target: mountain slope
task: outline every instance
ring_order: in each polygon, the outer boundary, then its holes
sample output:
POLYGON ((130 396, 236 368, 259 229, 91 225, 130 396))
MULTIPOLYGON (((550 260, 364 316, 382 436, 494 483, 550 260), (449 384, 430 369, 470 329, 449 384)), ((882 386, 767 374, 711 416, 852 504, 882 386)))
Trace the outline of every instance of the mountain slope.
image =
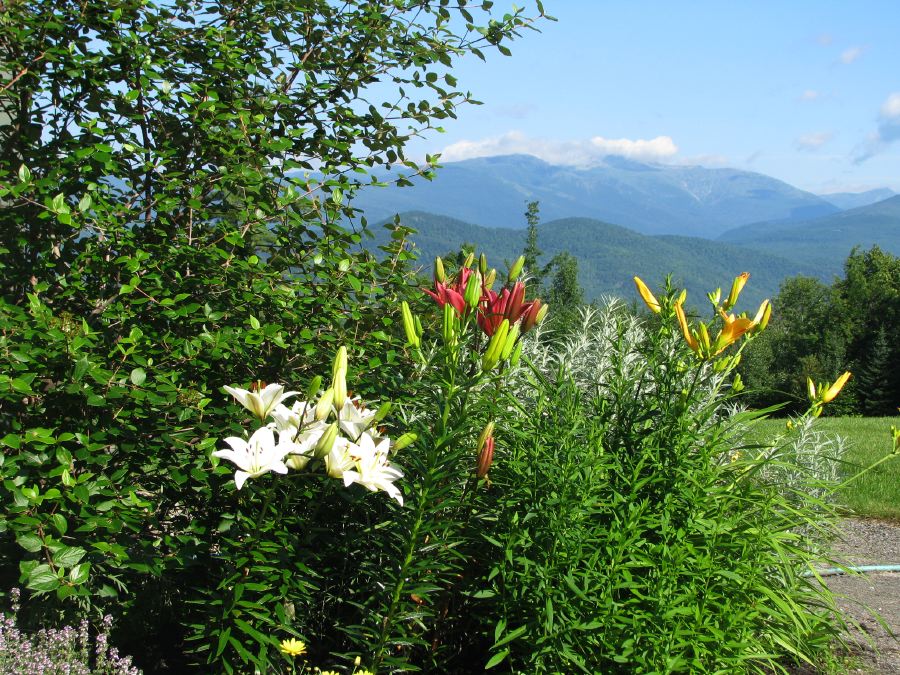
POLYGON ((788 225, 781 223, 757 223, 744 226, 726 232, 720 237, 720 241, 788 257, 808 265, 813 265, 829 276, 840 273, 842 264, 854 246, 866 248, 876 245, 896 255, 900 255, 900 194, 888 199, 869 205, 827 216, 788 225))
POLYGON ((524 228, 525 202, 539 200, 542 218, 549 221, 570 217, 586 217, 620 224, 646 234, 677 234, 715 238, 725 230, 746 223, 767 220, 797 220, 838 212, 838 208, 819 197, 762 174, 736 170, 640 163, 617 157, 607 157, 601 165, 583 169, 549 164, 532 156, 510 155, 446 163, 431 182, 415 178, 413 187, 363 189, 353 202, 372 222, 389 217, 396 213, 417 210, 440 214, 489 227, 524 228))
MULTIPOLYGON (((688 237, 643 235, 619 226, 587 218, 568 218, 545 223, 538 227, 539 246, 544 252, 543 263, 560 251, 569 251, 578 259, 580 280, 588 300, 608 293, 627 299, 635 299, 632 277, 638 274, 654 288, 660 287, 666 274, 672 273, 674 284, 688 288, 691 303, 705 304, 705 293, 719 286, 726 291, 735 275, 746 270, 752 274, 753 281, 745 290, 742 308, 749 310, 764 298, 775 296, 780 283, 785 277, 798 274, 814 274, 814 268, 794 264, 780 257, 730 244, 688 237)), ((401 222, 419 231, 412 237, 424 268, 429 269, 434 256, 458 250, 462 243, 471 243, 488 254, 490 262, 502 270, 503 261, 511 262, 522 252, 525 242, 525 231, 475 226, 450 218, 422 212, 401 214, 401 222)), ((375 245, 386 243, 388 235, 386 230, 375 226, 375 245)))
POLYGON ((842 210, 846 210, 869 205, 890 198, 896 194, 894 191, 887 188, 881 188, 859 193, 836 193, 819 195, 825 200, 842 210))

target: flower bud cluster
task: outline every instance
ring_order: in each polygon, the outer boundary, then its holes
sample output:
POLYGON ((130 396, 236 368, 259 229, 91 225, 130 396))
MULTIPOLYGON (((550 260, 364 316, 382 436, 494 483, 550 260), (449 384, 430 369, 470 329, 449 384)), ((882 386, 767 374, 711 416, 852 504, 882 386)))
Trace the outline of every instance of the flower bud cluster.
MULTIPOLYGON (((684 290, 669 306, 673 307, 677 321, 687 344, 700 360, 710 361, 744 337, 749 337, 765 329, 770 319, 772 308, 771 302, 767 299, 762 302, 754 318, 750 318, 744 314, 737 316, 729 312, 736 303, 750 275, 746 272, 737 276, 734 280, 729 294, 724 303, 720 304, 722 293, 720 288, 707 295, 721 321, 715 338, 712 337, 714 327, 712 323, 698 322, 694 326, 689 323, 683 307, 686 297, 684 290)), ((662 313, 663 306, 639 277, 634 278, 638 292, 649 309, 655 313, 662 313)), ((733 360, 731 366, 737 365, 733 360)))
POLYGON ((404 434, 394 443, 377 428, 390 411, 390 403, 385 403, 376 409, 368 409, 360 399, 349 395, 346 381, 348 365, 347 350, 343 346, 338 349, 332 368, 332 381, 328 388, 320 392, 322 377, 315 377, 307 391, 307 400, 296 400, 288 407, 287 400, 298 396, 299 392, 287 391, 282 384, 270 384, 256 391, 225 386, 226 391, 255 415, 262 424, 248 438, 232 437, 224 439, 231 449, 213 451, 214 457, 228 460, 236 465, 235 484, 238 491, 249 478, 256 478, 270 472, 287 474, 289 470, 298 471, 321 469, 330 477, 343 480, 345 487, 355 483, 373 491, 383 491, 403 505, 401 490, 394 483, 404 474, 388 460, 391 454, 415 441, 415 433, 404 434))

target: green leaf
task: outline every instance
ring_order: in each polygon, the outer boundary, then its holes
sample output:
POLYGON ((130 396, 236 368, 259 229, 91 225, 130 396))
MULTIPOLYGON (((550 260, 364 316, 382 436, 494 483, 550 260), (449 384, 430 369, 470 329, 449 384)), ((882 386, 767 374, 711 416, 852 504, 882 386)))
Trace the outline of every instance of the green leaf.
POLYGON ((130 376, 131 383, 139 387, 146 381, 147 376, 146 372, 143 368, 137 367, 132 370, 130 376))
POLYGON ((492 668, 498 665, 504 661, 509 654, 509 649, 504 649, 504 650, 496 654, 485 664, 484 669, 487 670, 492 668))
POLYGON ((24 163, 19 167, 18 174, 19 179, 23 183, 30 183, 32 179, 32 174, 28 167, 24 163))
POLYGON ((43 546, 42 540, 36 534, 24 534, 17 537, 17 543, 28 552, 35 553, 41 550, 43 546))
POLYGON ((254 330, 259 330, 260 326, 261 325, 259 321, 256 317, 251 315, 249 318, 249 322, 251 326, 254 330))
POLYGON ((86 553, 84 549, 80 547, 64 547, 53 555, 53 562, 59 566, 66 567, 72 567, 78 563, 79 563, 86 553))
POLYGON ((40 565, 34 569, 29 576, 27 584, 27 588, 40 593, 53 591, 60 585, 60 581, 55 572, 50 569, 49 565, 40 565))
POLYGON ((80 584, 86 582, 89 576, 90 564, 89 562, 85 562, 76 565, 72 567, 69 573, 69 579, 74 584, 80 584))

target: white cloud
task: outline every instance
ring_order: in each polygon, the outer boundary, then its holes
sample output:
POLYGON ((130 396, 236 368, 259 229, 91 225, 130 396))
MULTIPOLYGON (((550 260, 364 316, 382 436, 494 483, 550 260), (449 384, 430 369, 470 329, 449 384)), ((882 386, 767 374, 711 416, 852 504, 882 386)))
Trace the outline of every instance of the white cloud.
POLYGON ((863 48, 857 46, 855 47, 847 48, 840 54, 839 61, 846 65, 852 64, 854 62, 863 54, 863 48))
POLYGON ((889 119, 900 118, 900 92, 895 92, 890 95, 882 105, 880 110, 882 119, 889 119))
POLYGON ((465 140, 447 146, 441 153, 443 161, 458 161, 471 158, 511 154, 529 154, 553 164, 579 166, 586 166, 597 162, 606 156, 615 155, 642 161, 663 161, 673 158, 679 149, 670 136, 661 136, 651 139, 608 139, 598 135, 586 140, 564 141, 529 137, 517 131, 511 131, 501 135, 476 141, 465 140))
POLYGON ((879 122, 877 130, 870 134, 866 141, 855 151, 854 162, 858 164, 885 150, 893 142, 900 140, 900 92, 893 92, 887 98, 880 108, 879 122))
POLYGON ((818 36, 817 41, 820 45, 825 46, 830 46, 833 41, 833 36, 828 33, 823 33, 818 36))
POLYGON ((798 150, 805 151, 813 151, 817 150, 831 140, 835 135, 831 132, 819 132, 802 135, 798 138, 795 143, 798 150))
POLYGON ((817 100, 821 96, 820 92, 811 89, 807 89, 800 96, 801 100, 806 101, 812 101, 817 100))

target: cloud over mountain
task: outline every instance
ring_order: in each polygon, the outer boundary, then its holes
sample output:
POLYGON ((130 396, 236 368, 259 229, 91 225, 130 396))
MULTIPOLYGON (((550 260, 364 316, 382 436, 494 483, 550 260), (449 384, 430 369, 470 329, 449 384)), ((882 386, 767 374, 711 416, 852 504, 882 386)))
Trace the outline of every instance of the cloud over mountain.
POLYGON ((459 161, 473 158, 515 154, 532 155, 552 164, 567 166, 590 166, 609 156, 617 156, 640 161, 653 161, 658 162, 672 159, 678 153, 678 147, 670 136, 658 136, 652 139, 609 139, 598 135, 588 139, 564 141, 530 137, 518 131, 511 131, 504 134, 475 141, 464 140, 447 146, 441 153, 443 161, 459 161))
POLYGON ((857 151, 854 160, 858 164, 885 150, 888 145, 900 139, 900 92, 892 92, 882 105, 880 111, 878 128, 857 151))

